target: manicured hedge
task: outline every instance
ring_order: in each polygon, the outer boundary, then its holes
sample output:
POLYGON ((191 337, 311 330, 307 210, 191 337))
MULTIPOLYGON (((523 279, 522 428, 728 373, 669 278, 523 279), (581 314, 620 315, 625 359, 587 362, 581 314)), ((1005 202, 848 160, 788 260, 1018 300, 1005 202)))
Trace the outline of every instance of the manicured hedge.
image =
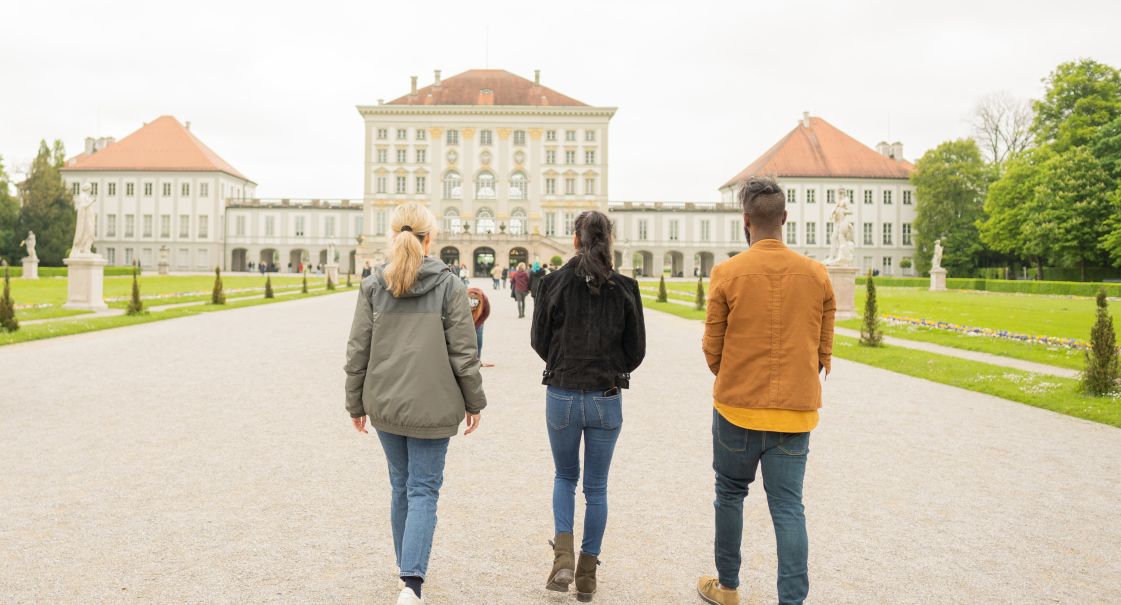
MULTIPOLYGON (((973 278, 947 278, 947 288, 958 290, 975 290, 996 292, 1088 296, 1095 296, 1100 288, 1105 288, 1108 296, 1121 298, 1121 283, 1079 282, 1040 281, 1026 280, 1005 280, 973 278)), ((896 287, 929 288, 930 282, 929 278, 876 277, 875 280, 878 287, 896 287)), ((863 286, 865 277, 857 277, 857 283, 863 286)))
MULTIPOLYGON (((68 267, 49 267, 39 266, 38 273, 40 278, 63 277, 67 277, 68 267)), ((104 276, 132 276, 132 268, 128 266, 106 266, 104 269, 104 276)), ((22 277, 22 266, 13 266, 9 268, 13 278, 22 277)), ((3 271, 0 271, 1 276, 3 271)))

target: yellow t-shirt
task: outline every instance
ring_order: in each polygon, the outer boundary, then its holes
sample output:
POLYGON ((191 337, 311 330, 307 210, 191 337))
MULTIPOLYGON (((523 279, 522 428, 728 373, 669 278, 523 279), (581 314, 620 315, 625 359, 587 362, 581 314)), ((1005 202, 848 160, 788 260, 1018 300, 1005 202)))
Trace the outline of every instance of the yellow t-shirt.
POLYGON ((819 419, 819 414, 817 410, 804 411, 769 408, 743 408, 727 406, 715 401, 713 406, 727 421, 742 428, 750 430, 791 433, 809 432, 817 426, 819 419))

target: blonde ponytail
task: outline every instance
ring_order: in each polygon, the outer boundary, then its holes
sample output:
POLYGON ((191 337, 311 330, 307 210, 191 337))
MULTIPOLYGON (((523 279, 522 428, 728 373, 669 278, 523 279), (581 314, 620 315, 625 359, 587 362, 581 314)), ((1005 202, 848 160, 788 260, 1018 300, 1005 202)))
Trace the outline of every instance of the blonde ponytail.
POLYGON ((393 296, 399 297, 408 292, 414 285, 425 256, 423 241, 433 233, 436 221, 428 208, 415 203, 409 203, 396 207, 391 217, 390 249, 384 277, 393 296))

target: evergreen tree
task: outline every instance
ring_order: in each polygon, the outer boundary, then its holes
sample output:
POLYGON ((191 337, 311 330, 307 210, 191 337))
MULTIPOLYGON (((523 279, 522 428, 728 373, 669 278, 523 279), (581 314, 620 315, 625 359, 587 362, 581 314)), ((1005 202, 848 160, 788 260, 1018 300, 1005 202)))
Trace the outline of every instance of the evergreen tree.
POLYGON ((306 269, 303 273, 302 289, 301 290, 302 293, 307 294, 308 292, 307 272, 306 269))
MULTIPOLYGON (((695 310, 704 310, 706 305, 705 292, 703 284, 703 278, 698 278, 695 305, 695 310)), ((663 286, 664 284, 664 276, 663 278, 663 286)))
POLYGON ((220 269, 216 267, 215 272, 216 277, 214 283, 212 294, 211 304, 217 305, 221 305, 225 304, 226 300, 223 289, 223 286, 220 274, 220 269))
POLYGON ((134 267, 133 274, 133 278, 131 298, 126 313, 131 316, 145 313, 144 305, 141 299, 138 283, 138 272, 134 267))
POLYGON ((14 304, 10 292, 10 268, 5 264, 4 269, 4 284, 2 296, 0 296, 0 331, 14 332, 19 329, 19 324, 15 315, 14 304))
POLYGON ((271 281, 271 276, 267 276, 265 287, 264 298, 271 299, 275 297, 272 286, 271 281))
POLYGON ((863 321, 859 343, 864 346, 877 347, 882 346, 883 333, 879 321, 878 308, 874 280, 870 270, 866 279, 866 297, 863 321))
POLYGON ((666 287, 665 282, 664 275, 660 276, 659 288, 656 301, 663 303, 667 302, 668 296, 666 287))
POLYGON ((56 142, 55 155, 43 140, 38 153, 33 162, 27 180, 20 185, 24 195, 24 203, 21 209, 17 235, 26 233, 30 230, 36 232, 38 239, 37 254, 44 266, 62 266, 62 259, 66 257, 74 235, 76 215, 71 194, 66 188, 56 163, 61 144, 56 142))
POLYGON ((1103 287, 1097 295, 1096 321, 1091 331, 1090 347, 1086 352, 1086 365, 1082 378, 1082 388, 1086 393, 1099 396, 1113 393, 1118 388, 1119 368, 1119 359, 1112 317, 1109 313, 1106 293, 1103 287))
POLYGON ((351 289, 352 285, 352 272, 348 272, 347 276, 346 287, 351 289))

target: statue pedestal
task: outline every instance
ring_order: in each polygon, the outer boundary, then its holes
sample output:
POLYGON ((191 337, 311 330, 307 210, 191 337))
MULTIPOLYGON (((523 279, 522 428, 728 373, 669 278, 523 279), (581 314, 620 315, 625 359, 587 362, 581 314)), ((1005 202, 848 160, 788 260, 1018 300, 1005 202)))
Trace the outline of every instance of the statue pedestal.
POLYGON ((331 281, 332 284, 338 285, 338 272, 339 264, 328 264, 324 266, 327 279, 331 281))
POLYGON ((22 260, 22 279, 35 280, 39 279, 38 272, 39 258, 25 257, 22 260))
POLYGON ((169 262, 161 261, 158 265, 158 275, 168 275, 169 271, 169 262))
POLYGON ((63 309, 70 309, 100 311, 109 309, 103 299, 103 268, 106 264, 106 260, 97 255, 65 258, 63 262, 68 266, 68 293, 67 302, 63 305, 63 309))
POLYGON ((855 295, 856 285, 855 280, 859 271, 858 267, 844 266, 827 266, 827 271, 833 288, 836 307, 835 319, 839 320, 852 318, 857 316, 855 309, 855 295))
POLYGON ((932 269, 930 272, 930 286, 929 291, 946 291, 946 279, 947 271, 942 268, 937 269, 932 269))

